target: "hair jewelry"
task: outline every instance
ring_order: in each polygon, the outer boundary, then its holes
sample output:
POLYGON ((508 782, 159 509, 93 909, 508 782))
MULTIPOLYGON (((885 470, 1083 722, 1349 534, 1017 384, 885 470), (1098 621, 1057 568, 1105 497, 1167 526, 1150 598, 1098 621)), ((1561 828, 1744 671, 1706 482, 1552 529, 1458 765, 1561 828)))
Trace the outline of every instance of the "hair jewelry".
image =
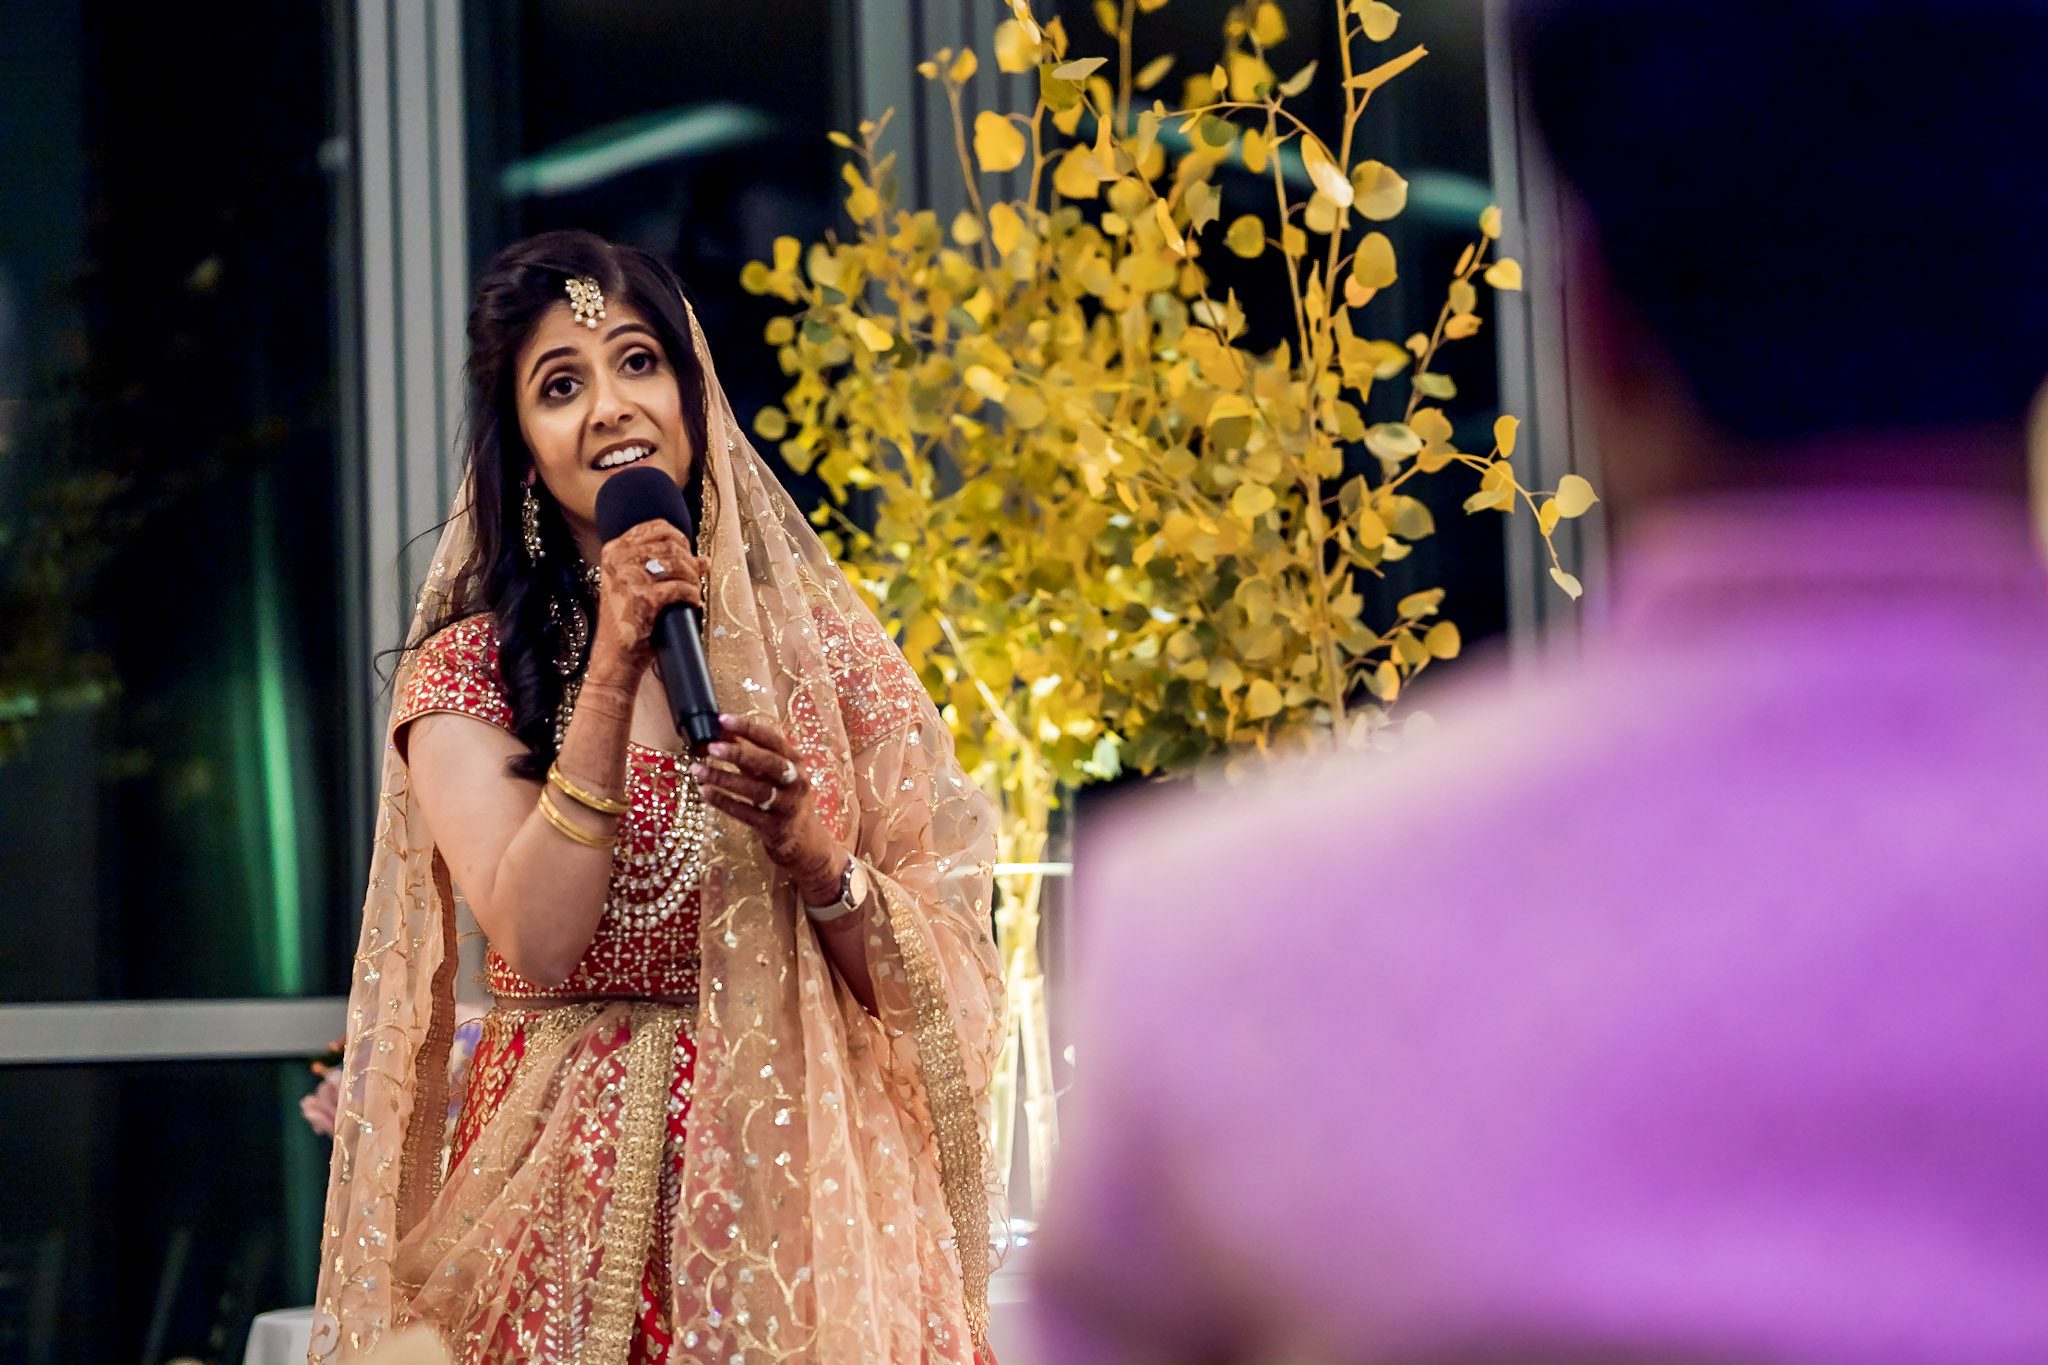
POLYGON ((605 299, 598 282, 594 277, 572 277, 566 281, 566 289, 576 321, 592 329, 596 328, 599 320, 606 316, 605 299))

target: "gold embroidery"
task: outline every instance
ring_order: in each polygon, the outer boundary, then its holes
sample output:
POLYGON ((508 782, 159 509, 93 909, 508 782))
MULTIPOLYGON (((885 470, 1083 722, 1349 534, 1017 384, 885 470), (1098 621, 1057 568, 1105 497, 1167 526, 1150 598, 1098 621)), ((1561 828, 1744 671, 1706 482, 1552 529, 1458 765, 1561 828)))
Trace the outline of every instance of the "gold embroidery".
MULTIPOLYGON (((486 1163, 502 1177, 525 1155, 537 1114, 543 1109, 542 1094, 558 1086, 564 1066, 575 1064, 566 1057, 571 1040, 598 1017, 604 1007, 600 1002, 511 1014, 512 1026, 525 1028, 524 1051, 511 1084, 491 1116, 482 1123, 470 1150, 479 1175, 486 1163), (507 1131, 507 1123, 520 1125, 524 1130, 516 1134, 507 1131)), ((440 1262, 466 1231, 459 1220, 450 1220, 436 1229, 417 1254, 406 1257, 406 1264, 422 1267, 440 1262)), ((407 1280, 416 1289, 421 1278, 416 1274, 407 1280)), ((495 1011, 486 1019, 498 1017, 502 1012, 495 1011)))
POLYGON ((437 851, 432 857, 432 876, 439 902, 443 955, 432 976, 434 1010, 414 1062, 419 1078, 405 1130, 395 1224, 400 1238, 411 1230, 440 1191, 442 1172, 440 1158, 446 1134, 448 1061, 454 1038, 454 979, 457 971, 455 899, 445 863, 437 851))
POLYGON ((597 1283, 591 1296, 588 1358, 605 1365, 626 1365, 633 1344, 657 1199, 660 1165, 667 1139, 667 1098, 673 1084, 676 1039, 682 1016, 680 1009, 636 1002, 630 1009, 631 1037, 627 1047, 624 1098, 616 1158, 602 1234, 603 1252, 597 1283))
POLYGON ((847 743, 855 754, 919 722, 930 703, 924 688, 890 638, 871 614, 860 611, 844 613, 816 613, 819 640, 838 696, 847 743))
POLYGON ((484 1016, 465 1082, 464 1094, 451 1153, 452 1162, 459 1163, 472 1149, 493 1116, 499 1111, 525 1057, 522 1031, 526 1014, 495 1008, 484 1016))
POLYGON ((475 718, 502 729, 511 730, 514 715, 500 683, 499 652, 492 617, 478 614, 453 624, 421 645, 411 674, 399 696, 389 727, 393 734, 418 717, 432 712, 450 712, 475 718))
POLYGON ((985 1342, 988 1328, 989 1228, 983 1174, 987 1161, 987 1150, 936 960, 922 927, 901 895, 886 882, 878 882, 910 986, 916 1021, 914 1030, 922 1079, 940 1158, 941 1180, 960 1264, 967 1325, 977 1345, 985 1342))

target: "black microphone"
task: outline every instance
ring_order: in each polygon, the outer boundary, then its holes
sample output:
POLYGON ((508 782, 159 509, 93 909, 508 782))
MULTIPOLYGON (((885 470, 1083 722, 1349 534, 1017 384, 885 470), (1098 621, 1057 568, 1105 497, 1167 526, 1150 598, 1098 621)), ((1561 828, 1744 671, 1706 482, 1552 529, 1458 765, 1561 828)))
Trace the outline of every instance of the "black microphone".
MULTIPOLYGON (((656 669, 664 684, 677 730, 700 746, 709 744, 722 733, 703 643, 701 614, 695 607, 677 603, 661 610, 652 632, 656 669)), ((644 522, 665 520, 694 540, 694 519, 680 486, 658 467, 627 468, 607 478, 596 499, 595 516, 600 535, 608 542, 644 522)))

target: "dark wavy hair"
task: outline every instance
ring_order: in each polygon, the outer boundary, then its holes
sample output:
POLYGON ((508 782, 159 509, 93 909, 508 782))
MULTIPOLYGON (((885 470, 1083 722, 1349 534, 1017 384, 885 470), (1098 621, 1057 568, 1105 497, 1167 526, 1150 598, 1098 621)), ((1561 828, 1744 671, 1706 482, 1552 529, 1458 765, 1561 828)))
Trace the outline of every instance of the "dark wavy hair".
POLYGON ((1923 428, 2017 423, 2048 372, 2048 254, 2029 242, 2048 215, 2048 172, 2022 147, 2048 125, 2048 0, 1517 0, 1521 59, 1534 111, 1556 162, 1589 211, 1613 282, 1665 344, 1706 414, 1725 430, 1750 440, 1786 441, 1870 427, 1923 428))
MULTIPOLYGON (((518 423, 515 359, 546 311, 566 299, 565 282, 576 277, 596 278, 611 309, 629 305, 652 329, 681 389, 682 411, 698 465, 684 492, 701 524, 701 476, 706 448, 706 384, 693 347, 682 284, 666 263, 639 249, 617 245, 586 231, 553 231, 509 245, 494 258, 477 283, 469 317, 463 452, 472 495, 475 542, 469 559, 456 569, 447 607, 409 642, 408 649, 459 620, 484 611, 493 616, 503 685, 512 709, 514 732, 529 750, 509 766, 514 775, 539 780, 555 757, 554 721, 566 684, 557 660, 567 654, 572 619, 579 613, 588 633, 595 606, 584 585, 578 551, 558 506, 540 489, 542 557, 537 565, 525 555, 520 488, 534 461, 518 423)), ((587 662, 588 644, 569 672, 578 674, 587 662)))

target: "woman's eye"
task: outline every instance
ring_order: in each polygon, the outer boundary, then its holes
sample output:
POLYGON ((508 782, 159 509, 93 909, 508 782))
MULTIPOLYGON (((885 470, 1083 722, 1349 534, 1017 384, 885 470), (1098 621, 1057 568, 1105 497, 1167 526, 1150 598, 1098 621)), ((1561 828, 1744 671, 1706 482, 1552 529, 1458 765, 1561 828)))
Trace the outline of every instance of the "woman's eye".
POLYGON ((628 373, 638 375, 647 373, 658 367, 658 359, 649 351, 635 351, 626 358, 624 366, 628 373))
POLYGON ((568 375, 559 375, 548 381, 543 390, 543 396, 553 400, 563 400, 573 395, 575 388, 575 381, 568 375))

